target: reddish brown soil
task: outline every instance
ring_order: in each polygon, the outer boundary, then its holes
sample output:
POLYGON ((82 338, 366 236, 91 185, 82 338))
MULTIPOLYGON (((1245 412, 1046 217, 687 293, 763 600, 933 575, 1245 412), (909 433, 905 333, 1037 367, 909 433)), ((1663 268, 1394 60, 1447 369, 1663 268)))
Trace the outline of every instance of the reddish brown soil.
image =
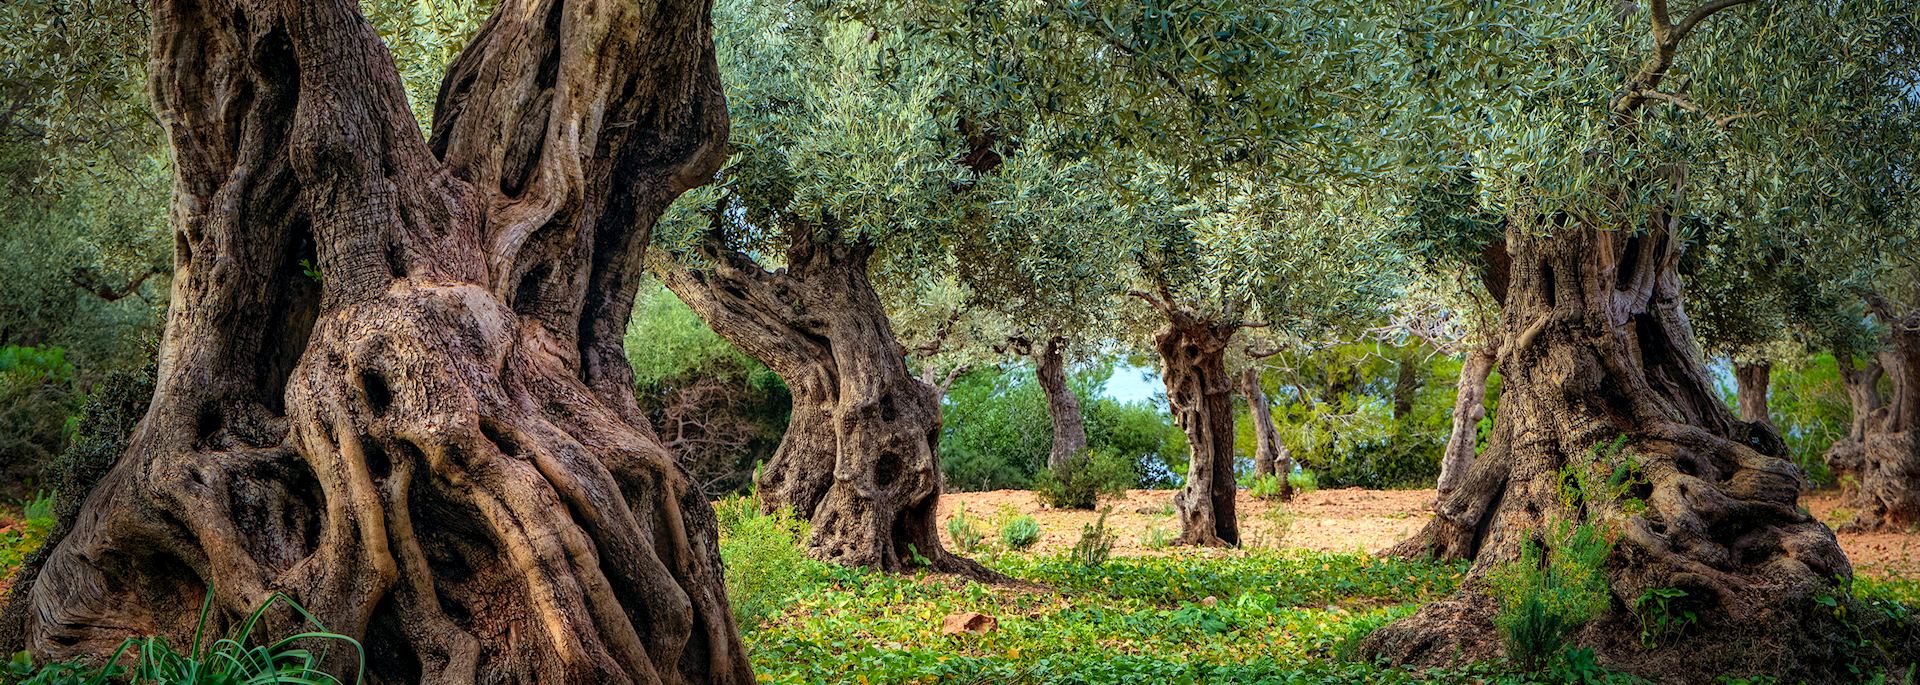
MULTIPOLYGON (((1245 546, 1302 548, 1326 551, 1362 551, 1376 554, 1416 531, 1429 517, 1434 490, 1369 490, 1353 489, 1310 491, 1282 508, 1240 492, 1237 503, 1245 546)), ((982 521, 975 526, 993 543, 999 523, 1010 513, 1034 515, 1043 535, 1032 551, 1045 554, 1069 551, 1079 538, 1081 528, 1097 519, 1097 512, 1045 509, 1031 491, 1004 490, 987 492, 949 493, 942 497, 938 513, 943 523, 961 509, 982 521)), ((1115 553, 1125 555, 1159 555, 1168 550, 1148 548, 1147 542, 1156 528, 1170 538, 1178 533, 1179 522, 1171 507, 1171 491, 1133 490, 1109 503, 1108 526, 1116 536, 1115 553)), ((1869 533, 1840 533, 1839 539, 1859 573, 1877 576, 1920 576, 1920 531, 1869 533)), ((1834 527, 1852 519, 1839 492, 1823 491, 1802 501, 1821 520, 1834 527)), ((943 525, 942 538, 953 549, 954 544, 943 525)), ((1227 550, 1208 550, 1201 554, 1232 554, 1227 550)))

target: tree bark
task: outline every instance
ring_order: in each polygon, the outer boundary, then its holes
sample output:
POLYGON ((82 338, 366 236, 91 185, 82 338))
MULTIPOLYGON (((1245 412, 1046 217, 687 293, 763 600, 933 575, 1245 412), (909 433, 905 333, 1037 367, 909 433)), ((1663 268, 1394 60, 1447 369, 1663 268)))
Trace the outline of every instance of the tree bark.
MULTIPOLYGON (((727 127, 705 3, 505 1, 452 66, 443 87, 431 142, 422 139, 386 50, 351 0, 159 0, 153 7, 152 95, 176 154, 174 285, 153 403, 125 452, 11 603, 4 627, 44 661, 105 654, 135 634, 190 639, 203 596, 212 591, 212 633, 219 633, 277 591, 287 593, 331 629, 363 642, 371 683, 752 683, 752 675, 727 606, 710 506, 638 416, 621 343, 650 229, 670 201, 717 170, 727 127), (302 261, 315 263, 322 278, 303 276, 302 261)), ((334 672, 351 672, 351 650, 335 650, 334 672)))
POLYGON ((1875 311, 1888 325, 1891 348, 1883 357, 1885 369, 1892 382, 1892 395, 1883 415, 1875 414, 1880 420, 1866 424, 1859 472, 1859 490, 1855 499, 1858 515, 1846 528, 1853 530, 1908 529, 1920 525, 1920 312, 1894 313, 1891 305, 1875 298, 1875 311))
POLYGON ((1816 601, 1852 572, 1831 531, 1796 506, 1805 476, 1784 455, 1784 445, 1769 426, 1737 420, 1712 387, 1682 307, 1676 266, 1682 247, 1668 223, 1656 218, 1645 232, 1600 230, 1564 221, 1545 231, 1513 223, 1506 234, 1513 265, 1501 326, 1503 386, 1494 436, 1422 531, 1395 549, 1397 554, 1476 560, 1461 591, 1377 632, 1365 642, 1370 653, 1406 664, 1494 656, 1500 649, 1491 620, 1497 606, 1484 581, 1491 570, 1518 557, 1524 541, 1538 538, 1556 519, 1582 522, 1606 529, 1616 544, 1606 567, 1613 608, 1580 636, 1608 661, 1629 670, 1684 680, 1704 680, 1731 670, 1820 679, 1833 646, 1818 643, 1802 625, 1818 612, 1816 601), (1662 649, 1641 650, 1629 606, 1653 587, 1685 590, 1701 626, 1662 649), (1593 483, 1612 483, 1609 474, 1626 473, 1622 491, 1580 492, 1567 506, 1563 474, 1583 468, 1593 483), (1618 452, 1603 446, 1624 440, 1618 452))
POLYGON ((808 551, 821 561, 901 572, 925 564, 936 570, 987 579, 1000 578, 979 564, 945 551, 937 534, 935 511, 942 487, 937 448, 942 420, 936 390, 911 374, 883 306, 868 277, 870 244, 843 242, 836 231, 817 239, 813 232, 793 230, 784 270, 768 272, 746 255, 709 243, 703 266, 691 269, 662 255, 653 260, 655 274, 717 333, 765 364, 788 384, 794 402, 788 429, 772 460, 762 467, 757 486, 763 509, 789 508, 813 525, 808 551))
POLYGON ((1763 362, 1737 362, 1734 367, 1736 383, 1736 404, 1742 421, 1762 423, 1772 426, 1769 413, 1768 395, 1770 380, 1771 363, 1763 362))
POLYGON ((1052 337, 1034 355, 1037 379, 1047 399, 1052 431, 1052 443, 1047 463, 1048 468, 1057 472, 1070 468, 1074 459, 1087 449, 1088 442, 1084 418, 1079 400, 1067 383, 1064 359, 1061 349, 1065 342, 1064 338, 1052 337))
POLYGON ((1232 407, 1233 382, 1225 369, 1225 350, 1240 324, 1219 322, 1168 301, 1154 301, 1168 320, 1155 336, 1155 348, 1161 362, 1161 373, 1176 424, 1189 437, 1190 457, 1184 485, 1173 497, 1183 528, 1175 544, 1205 546, 1236 546, 1240 542, 1235 508, 1234 437, 1232 407))
POLYGON ((1459 484, 1474 460, 1478 446, 1478 428, 1486 413, 1484 401, 1488 382, 1497 356, 1489 346, 1480 346, 1469 351, 1460 371, 1452 413, 1451 431, 1443 455, 1437 487, 1439 500, 1443 501, 1459 484))
POLYGON ((1286 446, 1280 438, 1272 416, 1271 406, 1260 382, 1258 370, 1250 367, 1243 372, 1241 382, 1243 395, 1247 400, 1253 424, 1255 441, 1254 474, 1255 478, 1277 477, 1279 485, 1278 500, 1289 501, 1293 497, 1292 487, 1286 476, 1291 472, 1290 455, 1286 446))
POLYGON ((1864 462, 1864 450, 1867 435, 1880 430, 1885 425, 1887 400, 1879 391, 1880 379, 1885 376, 1885 367, 1878 357, 1869 357, 1864 364, 1857 364, 1851 353, 1836 354, 1836 361, 1840 378, 1849 398, 1851 417, 1848 434, 1836 440, 1823 455, 1823 460, 1836 478, 1852 476, 1856 485, 1864 462))

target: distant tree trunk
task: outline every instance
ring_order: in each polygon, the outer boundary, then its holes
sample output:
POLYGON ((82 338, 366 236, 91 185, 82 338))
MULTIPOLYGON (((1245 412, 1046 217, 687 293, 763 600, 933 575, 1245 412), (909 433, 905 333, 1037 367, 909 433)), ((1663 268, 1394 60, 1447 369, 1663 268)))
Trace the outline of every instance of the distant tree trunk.
POLYGON ((1742 420, 1772 425, 1769 414, 1768 396, 1771 366, 1769 362, 1737 362, 1735 368, 1737 409, 1742 420))
POLYGON ((1168 319, 1155 336, 1154 345, 1161 362, 1161 373, 1176 424, 1189 437, 1190 457, 1184 485, 1173 497, 1183 528, 1175 544, 1206 546, 1236 546, 1240 542, 1235 508, 1234 437, 1232 407, 1233 381, 1225 369, 1225 350, 1240 324, 1217 321, 1163 298, 1142 294, 1168 319))
MULTIPOLYGON (((286 592, 334 631, 360 640, 372 683, 753 683, 728 606, 710 505, 640 419, 622 343, 652 225, 677 194, 706 181, 720 164, 727 123, 705 3, 506 0, 449 69, 430 141, 423 140, 385 49, 352 0, 159 0, 153 4, 152 95, 175 149, 174 286, 152 405, 116 466, 88 493, 77 518, 13 595, 0 634, 46 661, 108 654, 128 636, 159 634, 186 645, 208 592, 216 636, 276 592, 286 592)), ((351 674, 352 650, 337 650, 328 666, 351 674)), ((292 628, 293 615, 278 611, 264 631, 292 628)))
POLYGON ((794 231, 782 271, 768 271, 742 253, 710 245, 706 265, 693 270, 662 257, 653 260, 655 274, 717 333, 765 364, 788 384, 793 401, 788 430, 772 460, 763 466, 757 485, 763 509, 789 508, 811 523, 810 553, 823 561, 893 571, 915 568, 917 554, 937 570, 989 578, 996 577, 979 564, 945 551, 938 538, 935 511, 942 487, 937 448, 942 419, 935 389, 911 374, 882 304, 868 277, 871 245, 843 242, 836 231, 822 238, 807 231, 794 231))
POLYGON ((1047 462, 1049 469, 1059 471, 1070 467, 1074 458, 1086 450, 1088 442, 1084 418, 1079 400, 1067 383, 1064 359, 1061 349, 1065 342, 1064 338, 1052 337, 1034 353, 1037 379, 1047 399, 1052 429, 1052 443, 1047 462))
POLYGON ((1834 441, 1823 456, 1823 460, 1836 477, 1851 475, 1857 484, 1864 458, 1864 448, 1867 436, 1884 426, 1886 400, 1878 390, 1880 379, 1885 376, 1885 367, 1877 357, 1868 357, 1863 364, 1858 364, 1850 353, 1835 354, 1839 374, 1849 398, 1851 417, 1848 434, 1834 441))
POLYGON ((1436 519, 1394 551, 1401 555, 1476 560, 1460 592, 1378 631, 1365 642, 1370 653, 1401 663, 1432 663, 1491 656, 1501 649, 1491 621, 1496 607, 1484 580, 1498 565, 1518 558, 1524 541, 1540 539, 1557 518, 1603 526, 1617 542, 1606 570, 1614 608, 1581 636, 1612 664, 1690 681, 1733 670, 1795 676, 1844 662, 1801 624, 1817 614, 1816 600, 1852 571, 1830 530, 1795 505, 1805 477, 1784 455, 1784 445, 1767 425, 1738 421, 1713 389, 1684 313, 1676 266, 1683 244, 1657 216, 1646 231, 1602 230, 1565 220, 1544 231, 1513 221, 1506 235, 1513 266, 1501 326, 1503 387, 1492 441, 1439 506, 1436 519), (1642 650, 1629 605, 1653 587, 1685 590, 1701 627, 1662 649, 1642 650), (1562 503, 1566 469, 1586 469, 1592 482, 1607 483, 1613 473, 1638 474, 1619 498, 1608 492, 1579 492, 1570 509, 1562 503), (1644 503, 1644 511, 1626 509, 1627 498, 1644 503), (1618 453, 1600 447, 1624 438, 1618 453), (1767 640, 1743 641, 1741 635, 1769 635, 1767 640))
POLYGON ((1254 473, 1256 478, 1277 477, 1279 482, 1278 498, 1282 501, 1290 500, 1293 494, 1290 482, 1285 478, 1291 471, 1290 457, 1287 448, 1280 438, 1272 416, 1271 406, 1260 382, 1258 369, 1251 367, 1243 371, 1241 382, 1243 395, 1247 400, 1253 423, 1255 442, 1254 473))
POLYGON ((1410 345, 1400 351, 1400 357, 1397 362, 1397 374, 1392 396, 1392 415, 1396 427, 1402 427, 1402 422, 1410 413, 1416 396, 1423 382, 1420 373, 1420 356, 1417 347, 1410 345))
POLYGON ((1892 384, 1891 400, 1879 425, 1866 426, 1856 503, 1860 513, 1847 528, 1856 530, 1905 529, 1920 525, 1920 311, 1896 312, 1891 304, 1874 296, 1874 310, 1887 323, 1892 344, 1884 363, 1892 384))
POLYGON ((1483 345, 1469 351, 1460 371, 1452 413, 1451 431, 1443 455, 1437 487, 1439 499, 1443 500, 1457 487, 1473 462, 1477 450, 1479 425, 1486 415, 1485 398, 1488 382, 1496 357, 1492 347, 1483 345))

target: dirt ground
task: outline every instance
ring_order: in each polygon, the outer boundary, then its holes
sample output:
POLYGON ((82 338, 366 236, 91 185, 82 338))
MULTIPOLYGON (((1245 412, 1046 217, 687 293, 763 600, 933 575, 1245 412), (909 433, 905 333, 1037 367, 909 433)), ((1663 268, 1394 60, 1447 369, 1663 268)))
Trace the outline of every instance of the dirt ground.
MULTIPOLYGON (((1368 490, 1354 488, 1304 493, 1282 508, 1240 492, 1237 502, 1244 544, 1251 547, 1282 547, 1377 553, 1418 530, 1429 517, 1434 490, 1368 490)), ((1031 491, 1003 490, 986 492, 948 493, 942 497, 938 513, 942 523, 961 510, 982 520, 976 527, 991 539, 995 536, 999 522, 1010 514, 1032 514, 1038 522, 1043 536, 1033 549, 1041 554, 1069 551, 1080 537, 1081 528, 1098 518, 1095 512, 1049 509, 1042 506, 1031 491)), ((1115 554, 1140 556, 1166 554, 1172 550, 1151 548, 1148 543, 1157 537, 1169 539, 1178 534, 1179 522, 1171 506, 1171 491, 1130 490, 1124 498, 1112 500, 1107 526, 1116 535, 1115 554)), ((1838 539, 1859 573, 1877 576, 1920 576, 1920 532, 1896 533, 1840 534, 1838 539)), ((1809 511, 1833 527, 1844 523, 1853 516, 1838 492, 1822 491, 1802 501, 1809 511)), ((1201 554, 1234 554, 1228 550, 1203 550, 1201 554)), ((942 535, 949 548, 954 548, 943 525, 942 535)))

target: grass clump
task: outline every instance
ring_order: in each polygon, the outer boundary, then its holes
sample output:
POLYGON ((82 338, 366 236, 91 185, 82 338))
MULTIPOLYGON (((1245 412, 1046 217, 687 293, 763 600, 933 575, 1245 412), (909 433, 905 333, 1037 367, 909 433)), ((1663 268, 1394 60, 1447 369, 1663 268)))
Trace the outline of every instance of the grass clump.
POLYGON ((1529 670, 1538 670, 1560 655, 1570 635, 1608 610, 1609 596, 1603 566, 1612 549, 1612 542, 1595 526, 1562 521, 1549 528, 1544 546, 1531 539, 1523 545, 1521 558, 1498 567, 1489 577, 1489 587, 1500 609, 1493 620, 1510 657, 1529 670))
POLYGON ((1289 484, 1296 494, 1311 492, 1318 490, 1319 486, 1317 475, 1310 469, 1301 469, 1290 473, 1286 476, 1289 484))
POLYGON ((737 624, 743 632, 752 631, 779 612, 792 595, 808 586, 819 573, 821 564, 806 556, 802 548, 808 536, 808 526, 788 510, 763 514, 751 496, 739 496, 720 502, 716 508, 720 526, 720 554, 725 571, 727 590, 737 624))
POLYGON ((206 632, 212 605, 211 590, 202 605, 192 641, 183 652, 161 637, 143 637, 127 639, 102 665, 87 665, 77 661, 35 666, 27 652, 18 653, 0 669, 0 685, 103 685, 107 683, 126 683, 130 685, 231 685, 278 683, 306 685, 343 685, 362 681, 366 663, 364 648, 351 637, 327 631, 313 615, 282 593, 272 595, 241 622, 229 637, 209 640, 206 632), (254 642, 254 634, 268 612, 281 605, 299 616, 311 628, 267 642, 254 642), (357 667, 352 679, 344 679, 324 668, 335 648, 352 650, 357 667), (121 661, 134 661, 130 668, 121 661))

